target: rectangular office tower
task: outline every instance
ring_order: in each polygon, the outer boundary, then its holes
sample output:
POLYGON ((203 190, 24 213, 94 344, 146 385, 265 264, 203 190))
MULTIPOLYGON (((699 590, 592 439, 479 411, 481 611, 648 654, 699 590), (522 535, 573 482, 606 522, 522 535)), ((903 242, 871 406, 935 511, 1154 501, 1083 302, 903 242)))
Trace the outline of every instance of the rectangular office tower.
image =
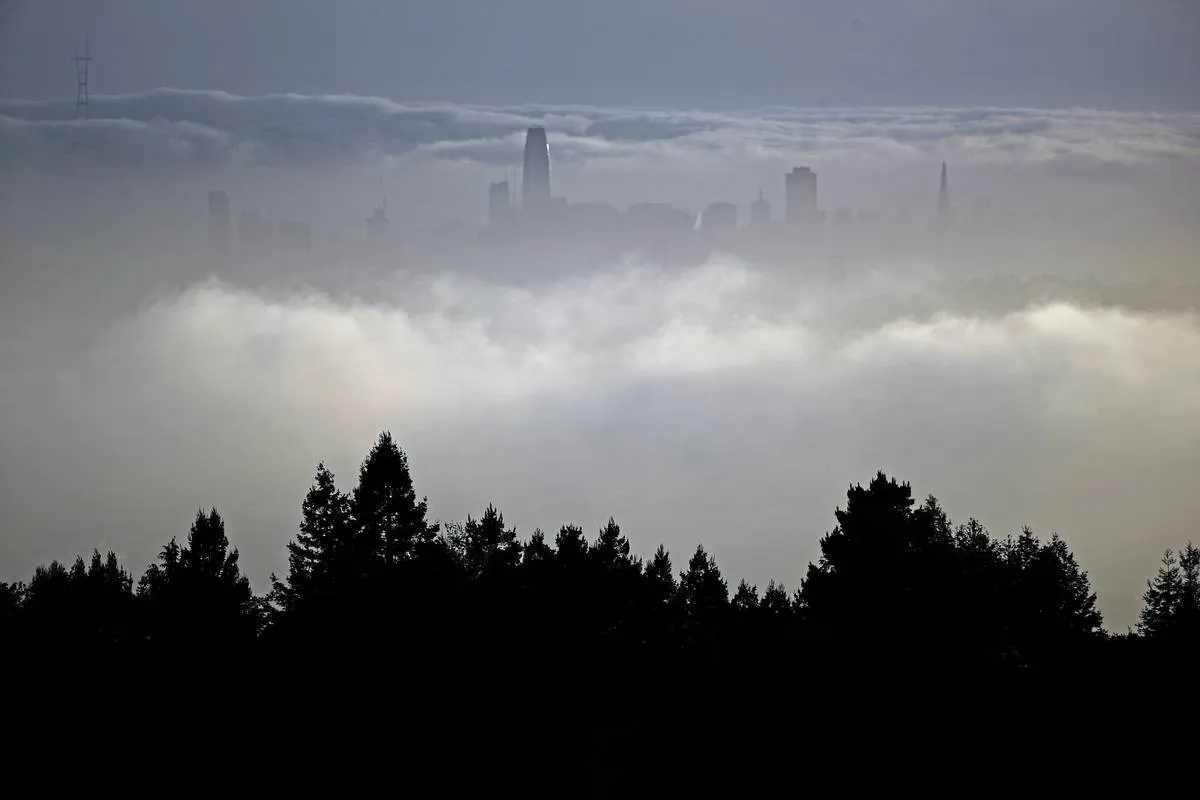
POLYGON ((795 167, 785 177, 786 220, 789 225, 812 224, 818 217, 817 194, 817 176, 809 167, 795 167))
POLYGON ((545 128, 538 126, 528 128, 525 144, 522 179, 522 207, 524 211, 537 213, 547 211, 551 204, 550 163, 549 149, 545 128))

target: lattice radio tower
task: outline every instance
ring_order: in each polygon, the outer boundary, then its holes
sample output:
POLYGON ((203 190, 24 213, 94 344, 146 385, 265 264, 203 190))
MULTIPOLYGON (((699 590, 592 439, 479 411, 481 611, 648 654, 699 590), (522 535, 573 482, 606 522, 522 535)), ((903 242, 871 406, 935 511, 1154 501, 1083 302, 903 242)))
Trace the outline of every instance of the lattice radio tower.
POLYGON ((79 54, 77 45, 73 61, 75 62, 77 79, 77 96, 75 108, 75 118, 82 116, 86 119, 89 115, 89 106, 88 83, 89 64, 92 59, 90 55, 88 38, 86 36, 83 56, 79 54))

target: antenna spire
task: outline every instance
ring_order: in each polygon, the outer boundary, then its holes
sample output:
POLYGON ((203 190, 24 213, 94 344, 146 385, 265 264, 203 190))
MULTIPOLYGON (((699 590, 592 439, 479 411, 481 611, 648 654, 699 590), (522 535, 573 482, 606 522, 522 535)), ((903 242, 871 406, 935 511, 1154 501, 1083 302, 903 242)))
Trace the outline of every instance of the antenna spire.
POLYGON ((83 56, 79 54, 78 43, 73 58, 76 67, 77 87, 77 96, 75 108, 76 119, 81 116, 85 118, 89 117, 89 102, 88 83, 89 67, 91 59, 89 37, 85 36, 85 44, 83 56))

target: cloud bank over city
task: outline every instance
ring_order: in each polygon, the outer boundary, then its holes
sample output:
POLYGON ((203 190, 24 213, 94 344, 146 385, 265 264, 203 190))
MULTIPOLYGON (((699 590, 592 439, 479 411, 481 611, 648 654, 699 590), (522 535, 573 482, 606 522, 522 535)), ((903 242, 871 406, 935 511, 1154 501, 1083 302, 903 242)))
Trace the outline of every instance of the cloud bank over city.
POLYGON ((729 575, 796 584, 849 485, 884 469, 939 497, 958 522, 973 514, 996 532, 1061 533, 1090 572, 1110 628, 1133 623, 1140 593, 1162 550, 1195 536, 1200 504, 1191 486, 1200 464, 1200 349, 1194 213, 1200 198, 1200 113, 1006 107, 775 107, 730 111, 583 105, 418 103, 351 94, 259 93, 163 88, 92 96, 87 120, 69 99, 0 101, 0 226, 6 249, 0 280, 0 501, 6 511, 0 579, 24 578, 37 563, 111 546, 139 571, 170 536, 183 534, 196 506, 218 506, 258 590, 282 558, 316 462, 324 458, 347 488, 373 436, 387 427, 409 452, 417 485, 438 518, 461 519, 494 501, 523 535, 575 521, 591 531, 613 514, 643 555, 663 541, 679 559, 703 541, 729 575), (642 249, 587 263, 547 246, 537 280, 518 275, 487 238, 463 250, 485 226, 488 183, 518 175, 528 126, 548 129, 555 196, 585 203, 668 202, 695 216, 712 200, 749 204, 761 186, 782 225, 784 172, 803 163, 819 174, 821 210, 914 211, 911 227, 937 244, 929 253, 882 244, 851 258, 844 284, 827 279, 866 227, 850 227, 830 253, 806 251, 783 265, 718 247, 694 263, 669 265, 642 249), (312 224, 314 262, 299 282, 282 256, 269 277, 211 270, 203 250, 209 190, 228 191, 235 208, 312 224), (936 205, 940 162, 948 162, 954 210, 993 215, 988 230, 963 227, 954 249, 920 226, 936 205), (365 217, 385 201, 402 265, 359 270, 377 255, 360 249, 365 217), (1009 281, 1041 272, 1072 276, 1061 284, 1009 281))
POLYGON ((939 157, 970 165, 1007 167, 1193 165, 1200 163, 1200 113, 1140 113, 1088 109, 968 108, 769 108, 742 112, 566 106, 497 106, 401 103, 379 97, 287 94, 244 96, 223 92, 164 88, 139 94, 91 97, 92 120, 74 120, 74 100, 32 101, 0 100, 0 132, 6 166, 56 161, 67 150, 121 167, 133 164, 306 166, 347 165, 381 157, 463 159, 491 166, 511 166, 519 155, 527 126, 547 126, 557 162, 572 164, 599 162, 608 169, 658 160, 685 166, 755 160, 799 159, 819 163, 848 159, 877 166, 939 157))

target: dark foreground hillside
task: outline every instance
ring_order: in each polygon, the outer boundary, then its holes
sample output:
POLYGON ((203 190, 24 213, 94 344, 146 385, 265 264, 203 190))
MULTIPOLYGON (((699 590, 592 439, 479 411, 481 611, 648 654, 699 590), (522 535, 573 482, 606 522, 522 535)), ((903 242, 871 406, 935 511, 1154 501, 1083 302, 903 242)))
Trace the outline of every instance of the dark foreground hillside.
MULTIPOLYGON (((613 519, 593 536, 572 525, 520 539, 494 506, 460 524, 433 525, 415 491, 404 452, 384 433, 366 457, 353 490, 344 493, 322 465, 303 502, 303 523, 289 546, 289 569, 262 598, 253 595, 217 510, 199 511, 184 541, 172 539, 136 583, 113 553, 39 568, 28 583, 0 585, 0 632, 10 720, 26 720, 16 741, 34 745, 45 726, 58 746, 40 754, 209 747, 284 782, 334 778, 344 787, 407 776, 405 786, 435 780, 439 795, 514 788, 526 794, 629 796, 653 791, 715 793, 724 779, 745 786, 793 769, 793 787, 818 779, 834 786, 882 777, 872 771, 886 758, 945 777, 1017 746, 1097 753, 1151 725, 1164 743, 1194 741, 1194 722, 1170 709, 1194 695, 1200 626, 1200 549, 1169 553, 1148 586, 1139 631, 1118 637, 1104 632, 1087 576, 1063 540, 1024 532, 998 539, 972 520, 955 527, 932 497, 918 504, 908 486, 879 473, 865 486, 852 486, 800 587, 732 585, 701 545, 680 565, 662 547, 643 561, 613 519)), ((1018 758, 1007 773, 1051 765, 1018 758)))

